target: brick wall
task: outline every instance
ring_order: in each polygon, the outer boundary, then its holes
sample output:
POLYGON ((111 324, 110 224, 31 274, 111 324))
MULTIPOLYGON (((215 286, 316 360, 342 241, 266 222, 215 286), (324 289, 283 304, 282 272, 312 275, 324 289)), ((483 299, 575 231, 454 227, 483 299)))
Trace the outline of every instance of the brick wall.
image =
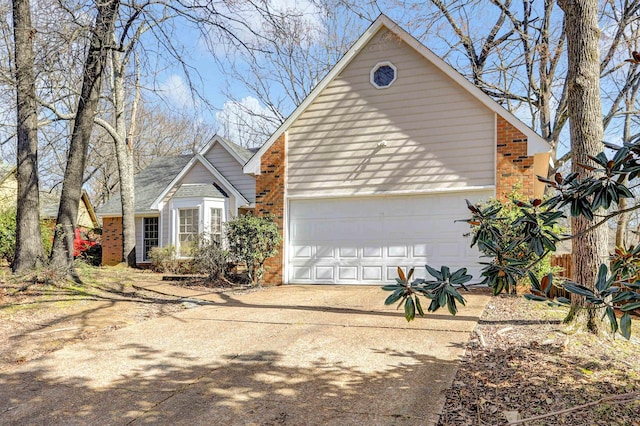
MULTIPOLYGON (((286 156, 285 135, 283 133, 262 157, 260 168, 261 172, 256 179, 256 213, 261 216, 269 214, 273 215, 276 222, 279 228, 281 236, 284 237, 283 227, 283 223, 285 204, 285 174, 286 156)), ((263 280, 263 285, 281 285, 283 282, 283 271, 284 267, 283 256, 283 243, 281 243, 276 256, 267 260, 265 264, 266 270, 263 280)))
POLYGON ((122 262, 123 252, 122 227, 122 217, 103 217, 102 238, 102 265, 105 266, 110 265, 110 266, 118 264, 122 262))
POLYGON ((533 198, 534 190, 534 169, 533 164, 534 160, 534 156, 527 156, 527 137, 500 116, 497 116, 497 159, 496 182, 496 198, 503 199, 512 191, 513 187, 519 184, 521 188, 520 192, 530 198, 533 198))

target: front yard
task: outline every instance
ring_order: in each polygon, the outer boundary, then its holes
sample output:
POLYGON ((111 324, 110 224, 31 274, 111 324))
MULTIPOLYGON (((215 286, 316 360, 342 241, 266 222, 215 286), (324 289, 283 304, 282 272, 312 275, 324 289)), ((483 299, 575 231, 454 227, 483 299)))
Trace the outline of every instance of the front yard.
POLYGON ((128 270, 124 268, 93 268, 82 265, 78 269, 82 284, 69 281, 54 286, 14 280, 8 268, 0 268, 0 370, 28 361, 77 341, 94 337, 102 333, 184 309, 189 305, 179 298, 160 295, 135 288, 135 281, 160 278, 158 274, 128 270))
MULTIPOLYGON (((506 418, 525 418, 562 410, 598 400, 610 394, 622 394, 640 391, 640 333, 637 329, 629 343, 620 338, 595 337, 567 329, 561 322, 564 311, 551 309, 542 304, 527 301, 520 297, 500 296, 490 301, 467 346, 466 353, 452 386, 446 393, 447 400, 439 425, 488 425, 507 424, 506 418)), ((180 298, 158 294, 137 288, 136 283, 159 279, 160 275, 117 267, 107 268, 83 267, 79 268, 82 284, 68 282, 60 285, 47 285, 15 281, 7 269, 0 269, 0 370, 7 370, 78 341, 95 337, 105 332, 157 317, 169 315, 198 305, 180 298)), ((584 424, 595 425, 639 425, 640 401, 625 403, 612 400, 558 416, 526 423, 528 425, 584 424)), ((397 314, 397 327, 403 327, 406 323, 400 310, 397 314)), ((380 290, 380 305, 387 294, 380 290)))

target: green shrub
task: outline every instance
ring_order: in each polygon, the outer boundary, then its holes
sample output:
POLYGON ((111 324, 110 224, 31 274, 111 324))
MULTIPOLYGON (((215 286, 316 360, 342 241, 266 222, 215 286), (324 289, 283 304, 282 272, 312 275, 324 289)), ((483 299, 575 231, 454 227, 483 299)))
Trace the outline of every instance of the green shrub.
MULTIPOLYGON (((11 264, 14 258, 16 239, 16 208, 8 208, 0 212, 0 259, 4 260, 11 264)), ((48 226, 46 222, 41 222, 41 235, 45 257, 48 257, 51 251, 53 239, 53 230, 48 226)))
POLYGON ((0 213, 0 259, 4 259, 10 264, 13 262, 15 249, 16 227, 16 213, 15 209, 6 209, 0 213))
POLYGON ((220 243, 204 235, 199 235, 191 250, 192 259, 191 264, 191 273, 206 274, 210 282, 215 282, 226 275, 228 264, 228 253, 222 248, 220 243))
POLYGON ((164 247, 154 247, 149 251, 148 256, 152 266, 152 269, 156 272, 176 273, 179 269, 180 266, 176 256, 176 248, 172 245, 168 245, 164 247))
MULTIPOLYGON (((497 232, 500 237, 498 239, 499 249, 505 257, 522 266, 533 265, 529 270, 539 280, 550 273, 558 273, 562 268, 551 266, 551 257, 554 252, 548 252, 540 258, 541 250, 538 254, 522 236, 531 233, 522 223, 523 214, 526 214, 522 204, 528 201, 519 191, 516 187, 507 197, 506 201, 491 199, 477 206, 484 211, 491 210, 496 210, 495 218, 492 219, 492 232, 497 232)), ((482 235, 478 233, 487 232, 488 227, 478 225, 473 226, 472 233, 480 251, 489 258, 494 257, 497 247, 484 243, 485 240, 494 240, 487 235, 482 235)), ((530 286, 528 274, 522 275, 517 281, 505 279, 510 276, 506 273, 504 281, 504 290, 516 294, 516 284, 530 286)), ((546 235, 559 234, 564 231, 556 224, 549 226, 539 221, 534 226, 539 227, 543 239, 546 235)), ((512 276, 517 277, 518 273, 512 276)))
POLYGON ((255 284, 260 284, 265 269, 264 264, 267 259, 274 256, 278 253, 277 248, 281 242, 281 237, 277 225, 272 216, 258 217, 251 214, 239 216, 226 224, 225 232, 229 253, 232 259, 243 262, 247 265, 247 269, 250 280, 255 284))

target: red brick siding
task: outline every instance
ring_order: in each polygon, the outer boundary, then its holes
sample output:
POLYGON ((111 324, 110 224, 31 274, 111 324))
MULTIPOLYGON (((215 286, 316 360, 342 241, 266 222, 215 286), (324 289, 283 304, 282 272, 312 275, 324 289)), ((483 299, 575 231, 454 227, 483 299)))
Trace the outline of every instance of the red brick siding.
MULTIPOLYGON (((256 213, 261 216, 269 214, 273 215, 284 241, 284 233, 285 185, 286 150, 285 139, 285 134, 282 134, 262 157, 260 168, 261 172, 256 179, 256 213)), ((284 260, 283 255, 283 243, 281 243, 276 256, 267 260, 265 264, 266 270, 262 281, 264 285, 281 285, 283 281, 284 260)))
POLYGON ((503 200, 513 189, 518 183, 521 187, 521 192, 529 198, 533 198, 534 190, 534 179, 533 156, 527 156, 527 137, 500 116, 497 116, 497 159, 496 182, 496 197, 503 200))
POLYGON ((107 217, 103 218, 102 239, 102 265, 105 266, 118 264, 122 262, 123 254, 122 225, 122 217, 107 217))

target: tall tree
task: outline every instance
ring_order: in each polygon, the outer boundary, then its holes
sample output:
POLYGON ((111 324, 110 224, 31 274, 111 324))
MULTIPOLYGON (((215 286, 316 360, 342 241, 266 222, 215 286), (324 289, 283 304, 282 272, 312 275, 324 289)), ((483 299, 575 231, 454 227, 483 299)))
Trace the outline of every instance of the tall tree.
POLYGON ((221 70, 229 80, 229 87, 237 87, 238 83, 249 93, 250 97, 240 97, 229 88, 224 93, 228 100, 221 112, 216 115, 223 135, 246 147, 260 146, 297 106, 301 104, 313 89, 343 55, 368 24, 358 17, 340 0, 314 0, 296 5, 293 9, 278 8, 274 1, 264 1, 271 6, 263 9, 250 9, 237 12, 261 30, 259 36, 248 37, 252 48, 230 48, 233 61, 220 63, 221 70), (311 13, 301 12, 305 8, 311 8, 311 13))
POLYGON ((34 268, 43 262, 44 254, 40 228, 39 211, 38 145, 37 126, 37 107, 35 87, 34 60, 33 39, 35 31, 31 23, 30 0, 13 0, 14 51, 15 58, 17 129, 17 179, 18 183, 17 198, 17 217, 15 257, 12 268, 14 272, 20 273, 34 268))
MULTIPOLYGON (((567 84, 567 103, 572 151, 572 171, 580 173, 584 178, 593 172, 580 166, 592 163, 588 156, 594 156, 603 150, 603 128, 600 87, 600 32, 598 20, 598 0, 560 0, 559 5, 565 13, 565 24, 567 35, 567 53, 568 61, 567 84)), ((607 234, 606 227, 592 228, 593 222, 582 217, 572 218, 572 233, 578 236, 572 240, 573 280, 584 285, 593 287, 595 282, 599 265, 607 260, 607 234)), ((595 310, 586 309, 587 328, 594 333, 598 331, 595 310)), ((579 304, 585 306, 584 298, 574 295, 573 305, 579 304)))
POLYGON ((131 108, 130 125, 128 129, 125 114, 125 73, 128 61, 132 52, 133 42, 125 49, 113 36, 113 44, 119 48, 112 49, 109 60, 110 68, 111 95, 109 98, 113 106, 113 113, 114 119, 112 123, 100 117, 96 117, 96 123, 106 130, 113 140, 117 162, 118 170, 122 217, 123 260, 130 266, 136 266, 135 210, 134 170, 133 153, 133 136, 136 121, 138 105, 140 97, 139 76, 139 71, 136 65, 136 78, 134 86, 135 93, 131 108))
POLYGON ((51 265, 69 270, 73 270, 73 248, 74 234, 84 179, 84 173, 89 145, 100 94, 102 77, 107 57, 111 48, 113 34, 120 4, 120 0, 104 0, 97 3, 97 13, 83 74, 83 82, 74 121, 66 167, 51 257, 51 265))

